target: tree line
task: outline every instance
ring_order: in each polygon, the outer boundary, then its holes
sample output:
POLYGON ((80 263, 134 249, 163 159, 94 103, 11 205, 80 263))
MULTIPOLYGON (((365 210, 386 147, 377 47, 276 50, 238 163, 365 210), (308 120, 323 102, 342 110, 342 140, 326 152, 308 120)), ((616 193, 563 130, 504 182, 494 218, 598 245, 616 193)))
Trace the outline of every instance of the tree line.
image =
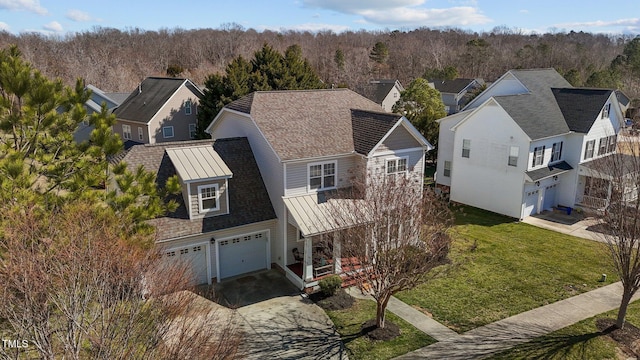
POLYGON ((634 38, 629 35, 610 35, 579 32, 564 32, 540 34, 526 34, 514 29, 499 27, 487 32, 477 33, 454 28, 444 29, 421 28, 409 31, 348 31, 338 34, 328 30, 316 32, 290 31, 257 31, 230 22, 217 28, 187 30, 178 28, 149 31, 133 28, 123 30, 96 27, 91 30, 55 37, 34 33, 12 34, 0 31, 0 48, 15 43, 29 62, 49 77, 59 77, 70 86, 78 77, 107 91, 129 92, 145 77, 171 74, 187 77, 201 85, 209 75, 223 73, 227 65, 239 56, 249 58, 266 43, 282 54, 291 45, 299 45, 302 53, 322 81, 329 85, 354 87, 374 77, 395 78, 406 84, 430 71, 454 67, 460 77, 479 77, 491 82, 512 68, 555 68, 575 85, 614 85, 622 89, 632 98, 640 97, 640 81, 638 76, 629 76, 625 73, 610 74, 611 64, 626 59, 625 48, 634 38))

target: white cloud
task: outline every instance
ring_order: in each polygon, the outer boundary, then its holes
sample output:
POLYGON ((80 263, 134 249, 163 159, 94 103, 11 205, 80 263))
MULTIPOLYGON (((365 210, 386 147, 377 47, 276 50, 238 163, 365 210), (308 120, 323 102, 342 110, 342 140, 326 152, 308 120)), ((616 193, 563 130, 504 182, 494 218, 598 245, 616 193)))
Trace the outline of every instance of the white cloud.
POLYGON ((529 13, 529 10, 525 9, 521 9, 523 10, 519 10, 519 14, 520 13, 526 14, 529 13))
MULTIPOLYGON (((309 7, 321 8, 348 14, 360 15, 364 21, 380 25, 405 27, 406 26, 465 26, 488 23, 493 21, 481 13, 477 7, 471 6, 460 6, 438 9, 424 7, 425 0, 356 0, 352 1, 336 0, 303 0, 304 4, 309 7)), ((472 0, 471 4, 476 4, 472 0)))
POLYGON ((17 11, 26 11, 35 13, 41 15, 45 15, 49 12, 45 8, 40 5, 39 0, 0 0, 0 9, 3 9, 17 11))
POLYGON ((611 33, 611 34, 623 32, 623 33, 640 34, 640 18, 631 18, 627 19, 621 19, 606 21, 599 20, 586 22, 576 22, 553 25, 554 28, 558 28, 572 30, 594 31, 600 33, 611 33))
POLYGON ((69 10, 66 14, 66 18, 78 22, 83 22, 92 21, 93 19, 90 15, 89 13, 80 10, 72 9, 73 10, 69 10))
POLYGON ((8 31, 6 32, 10 31, 10 27, 7 23, 1 22, 0 23, 0 31, 8 31))
POLYGON ((284 31, 288 30, 299 31, 305 31, 314 32, 330 30, 336 33, 338 33, 349 30, 349 26, 341 25, 330 24, 314 23, 307 23, 303 24, 291 25, 286 27, 278 26, 259 26, 258 29, 259 30, 284 31))
POLYGON ((46 30, 54 32, 63 32, 64 29, 63 28, 61 24, 56 21, 53 21, 49 23, 42 26, 46 30))

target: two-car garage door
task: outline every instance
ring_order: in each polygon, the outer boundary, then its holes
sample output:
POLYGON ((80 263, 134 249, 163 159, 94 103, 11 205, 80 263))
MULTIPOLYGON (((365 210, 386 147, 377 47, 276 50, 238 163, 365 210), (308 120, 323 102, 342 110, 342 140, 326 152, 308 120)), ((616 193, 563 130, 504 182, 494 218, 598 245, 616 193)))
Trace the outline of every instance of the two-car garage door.
POLYGON ((268 251, 268 232, 265 231, 257 233, 244 235, 228 239, 218 240, 219 279, 223 279, 229 277, 249 272, 268 268, 267 257, 268 251))
MULTIPOLYGON (((269 231, 256 232, 235 237, 217 240, 217 253, 212 262, 207 262, 207 257, 210 256, 209 243, 200 243, 187 246, 172 248, 165 252, 166 260, 171 261, 177 261, 189 268, 192 275, 192 285, 209 283, 209 273, 214 278, 217 270, 219 280, 249 272, 268 268, 269 248, 269 231), (213 261, 217 262, 217 269, 211 265, 213 261)), ((212 251, 214 246, 210 245, 212 251)))

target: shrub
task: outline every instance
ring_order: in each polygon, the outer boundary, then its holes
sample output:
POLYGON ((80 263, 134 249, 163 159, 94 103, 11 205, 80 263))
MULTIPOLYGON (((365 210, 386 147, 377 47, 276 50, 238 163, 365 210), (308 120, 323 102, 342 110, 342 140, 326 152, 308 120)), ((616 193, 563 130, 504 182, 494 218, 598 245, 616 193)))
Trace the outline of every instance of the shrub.
POLYGON ((333 296, 341 286, 342 282, 341 276, 337 275, 332 275, 327 277, 320 280, 319 283, 320 291, 326 296, 333 296))

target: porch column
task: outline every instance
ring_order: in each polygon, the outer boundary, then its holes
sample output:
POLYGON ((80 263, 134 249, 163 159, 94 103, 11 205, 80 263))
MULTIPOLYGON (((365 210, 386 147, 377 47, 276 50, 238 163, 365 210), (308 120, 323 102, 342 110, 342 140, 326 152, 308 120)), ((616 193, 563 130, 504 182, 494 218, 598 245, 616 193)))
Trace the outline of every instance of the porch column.
POLYGON ((304 237, 304 252, 303 275, 303 279, 306 281, 310 281, 313 277, 313 261, 312 254, 313 250, 312 245, 312 239, 309 237, 304 237))
POLYGON ((338 274, 342 273, 341 260, 341 241, 338 239, 334 238, 333 243, 333 258, 335 266, 334 267, 334 273, 338 274))
MULTIPOLYGON (((610 179, 608 182, 607 196, 605 206, 607 206, 609 205, 611 201, 612 189, 612 180, 614 179, 610 179)), ((621 190, 624 191, 624 189, 621 190)))

